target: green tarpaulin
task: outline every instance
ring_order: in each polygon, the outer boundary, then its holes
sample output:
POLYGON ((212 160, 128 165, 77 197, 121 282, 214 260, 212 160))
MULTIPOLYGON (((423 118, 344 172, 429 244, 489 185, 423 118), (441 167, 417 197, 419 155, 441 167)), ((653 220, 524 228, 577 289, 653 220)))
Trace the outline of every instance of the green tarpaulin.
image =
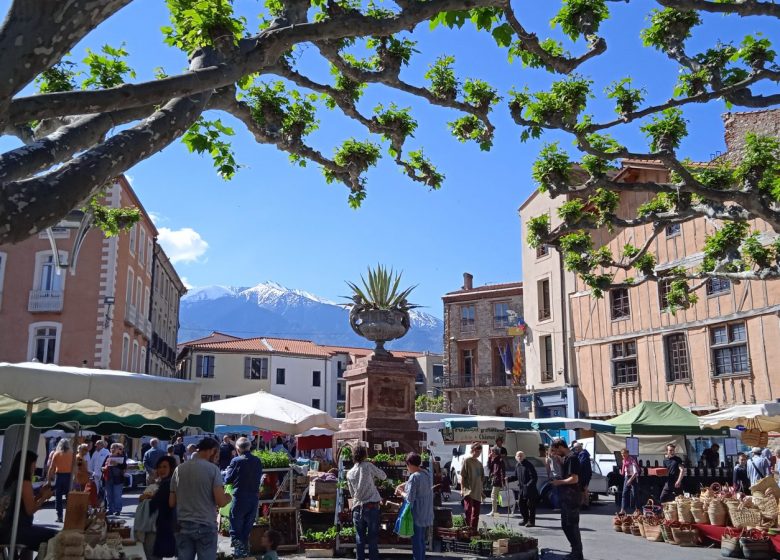
POLYGON ((728 435, 728 429, 723 430, 701 429, 698 417, 676 403, 670 402, 662 402, 644 401, 632 409, 607 421, 616 427, 615 433, 625 435, 649 434, 654 435, 728 435))

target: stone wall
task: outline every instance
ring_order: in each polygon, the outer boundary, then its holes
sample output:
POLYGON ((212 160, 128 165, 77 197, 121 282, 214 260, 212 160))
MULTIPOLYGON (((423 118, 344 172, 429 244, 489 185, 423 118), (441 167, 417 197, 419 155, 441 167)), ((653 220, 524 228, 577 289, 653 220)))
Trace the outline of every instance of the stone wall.
POLYGON ((520 416, 518 395, 522 392, 518 389, 509 387, 496 387, 494 388, 475 388, 449 389, 445 391, 445 395, 449 411, 456 414, 467 413, 469 399, 473 401, 471 413, 490 416, 505 415, 520 416))
POLYGON ((723 118, 725 130, 724 134, 727 150, 725 157, 732 161, 737 161, 741 158, 744 147, 744 140, 747 133, 754 133, 767 136, 780 137, 780 108, 745 112, 724 113, 723 118))

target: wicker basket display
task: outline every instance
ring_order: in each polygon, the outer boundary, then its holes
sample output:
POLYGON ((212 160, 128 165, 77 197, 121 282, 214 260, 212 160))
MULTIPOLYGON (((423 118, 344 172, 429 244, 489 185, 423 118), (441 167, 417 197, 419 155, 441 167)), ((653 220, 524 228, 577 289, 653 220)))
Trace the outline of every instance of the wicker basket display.
POLYGON ((723 500, 715 498, 711 500, 707 508, 707 514, 711 525, 724 527, 728 525, 729 517, 727 507, 723 500))

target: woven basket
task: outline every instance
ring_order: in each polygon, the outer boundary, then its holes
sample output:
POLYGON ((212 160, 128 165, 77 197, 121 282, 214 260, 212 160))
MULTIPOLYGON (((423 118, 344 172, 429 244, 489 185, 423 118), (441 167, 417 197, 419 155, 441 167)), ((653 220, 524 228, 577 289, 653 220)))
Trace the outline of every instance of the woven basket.
POLYGON ((721 539, 721 556, 728 558, 742 558, 742 548, 740 542, 740 538, 742 534, 742 531, 737 532, 732 530, 726 529, 721 539))
POLYGON ((707 510, 708 509, 704 502, 700 500, 692 500, 690 510, 693 518, 693 522, 700 523, 709 524, 710 522, 707 510))
POLYGON ((645 533, 645 538, 650 541, 655 542, 659 542, 663 541, 661 525, 657 524, 651 524, 645 523, 644 527, 645 533))
POLYGON ((719 526, 728 526, 728 510, 726 505, 721 499, 714 499, 710 501, 707 510, 710 525, 719 526))
POLYGON ((634 523, 631 527, 631 534, 635 536, 643 536, 642 531, 639 525, 635 524, 634 523))
POLYGON ((780 498, 780 487, 772 475, 771 475, 762 479, 757 483, 750 487, 751 494, 765 496, 768 489, 775 499, 780 498))
POLYGON ((622 532, 627 534, 631 534, 632 533, 631 528, 633 524, 632 520, 627 520, 622 523, 622 532))
POLYGON ((675 545, 678 544, 674 540, 672 533, 672 527, 664 524, 659 527, 661 527, 661 532, 664 542, 675 545))
POLYGON ((753 504, 761 513, 764 526, 771 527, 775 526, 777 524, 778 512, 778 500, 771 496, 766 496, 756 495, 750 497, 753 504))
POLYGON ((618 514, 614 516, 613 521, 613 527, 616 532, 622 532, 622 525, 625 517, 626 516, 618 514))
POLYGON ((679 527, 673 527, 671 530, 673 538, 676 544, 683 547, 689 547, 696 546, 698 541, 698 535, 695 528, 688 526, 683 526, 679 527))
POLYGON ((742 537, 739 539, 744 558, 751 560, 771 560, 773 553, 770 541, 766 539, 755 539, 746 537, 742 537))
POLYGON ((739 507, 730 509, 730 515, 733 527, 741 529, 760 527, 762 523, 762 518, 761 511, 756 508, 749 507, 748 505, 743 503, 739 507))
POLYGON ((679 521, 679 515, 677 506, 677 502, 668 502, 663 504, 664 518, 669 521, 673 521, 675 522, 679 521))
POLYGON ((694 523, 695 521, 691 509, 691 500, 683 498, 684 499, 678 499, 677 503, 678 519, 681 523, 694 523))

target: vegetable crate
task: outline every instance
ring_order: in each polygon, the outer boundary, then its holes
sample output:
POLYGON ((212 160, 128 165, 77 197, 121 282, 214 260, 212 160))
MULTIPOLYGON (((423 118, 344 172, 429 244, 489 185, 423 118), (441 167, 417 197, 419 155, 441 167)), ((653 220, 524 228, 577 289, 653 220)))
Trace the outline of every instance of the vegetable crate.
POLYGON ((442 552, 451 552, 460 554, 481 556, 488 557, 493 556, 493 543, 489 541, 463 542, 455 539, 445 538, 442 541, 442 552))

